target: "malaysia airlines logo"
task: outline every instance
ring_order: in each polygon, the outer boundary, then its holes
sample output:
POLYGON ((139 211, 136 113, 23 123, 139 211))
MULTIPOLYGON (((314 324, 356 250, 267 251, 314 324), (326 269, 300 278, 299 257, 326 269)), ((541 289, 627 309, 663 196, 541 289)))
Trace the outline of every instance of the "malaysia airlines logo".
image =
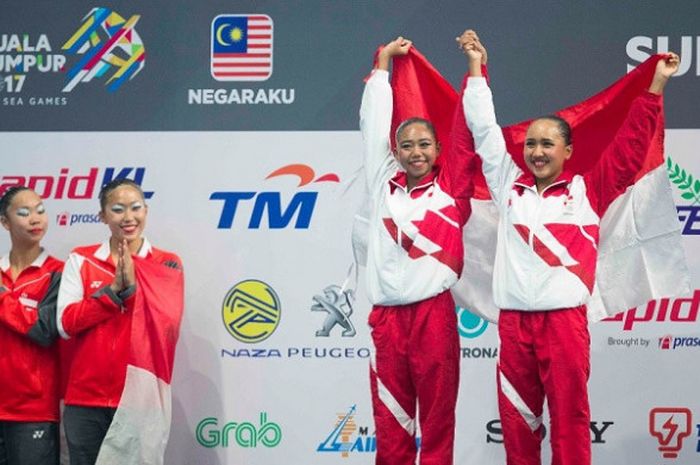
POLYGON ((211 34, 211 76, 218 81, 265 81, 272 75, 273 51, 273 22, 269 16, 261 14, 251 15, 219 15, 212 21, 211 34))

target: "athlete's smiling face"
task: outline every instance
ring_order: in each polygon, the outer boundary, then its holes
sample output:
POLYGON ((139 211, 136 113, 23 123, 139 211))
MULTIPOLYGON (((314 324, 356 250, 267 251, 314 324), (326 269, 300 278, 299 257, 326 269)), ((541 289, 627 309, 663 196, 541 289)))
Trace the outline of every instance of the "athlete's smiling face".
POLYGON ((555 181, 562 172, 566 161, 571 157, 573 150, 572 144, 567 144, 556 121, 548 119, 538 119, 531 124, 527 131, 524 147, 524 160, 526 165, 536 178, 537 186, 540 191, 555 181))
POLYGON ((140 191, 132 186, 128 185, 122 185, 108 193, 107 201, 100 213, 101 220, 109 227, 113 239, 119 242, 124 238, 129 242, 140 239, 146 224, 147 207, 140 191))
POLYGON ((419 122, 415 122, 404 127, 397 136, 397 143, 395 157, 407 174, 408 185, 409 189, 414 187, 427 175, 431 172, 439 152, 439 146, 435 138, 433 131, 423 123, 419 122))

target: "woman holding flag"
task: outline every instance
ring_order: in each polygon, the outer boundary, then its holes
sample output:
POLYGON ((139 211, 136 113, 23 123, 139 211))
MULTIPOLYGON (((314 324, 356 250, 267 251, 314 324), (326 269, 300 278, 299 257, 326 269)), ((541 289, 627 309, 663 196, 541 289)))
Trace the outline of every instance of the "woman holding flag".
POLYGON ((58 330, 72 344, 65 399, 64 426, 72 465, 161 463, 169 425, 170 394, 169 387, 174 352, 182 311, 183 284, 180 259, 174 254, 157 249, 143 236, 148 210, 143 193, 139 185, 128 179, 117 179, 104 186, 100 193, 100 216, 111 232, 110 238, 101 244, 75 248, 69 256, 58 296, 58 330), (160 393, 152 405, 146 400, 154 390, 160 393), (139 429, 149 424, 149 435, 141 434, 139 429), (159 409, 157 399, 166 399, 159 409), (159 429, 167 429, 158 436, 159 429), (149 441, 157 442, 151 448, 149 441))
MULTIPOLYGON (((540 465, 543 401, 547 398, 551 422, 552 463, 589 465, 591 461, 589 424, 590 418, 587 384, 590 370, 587 307, 599 291, 596 276, 601 219, 615 200, 623 196, 645 167, 647 155, 662 131, 662 94, 667 81, 678 70, 680 58, 673 52, 658 58, 652 76, 620 117, 621 122, 612 140, 589 170, 580 174, 569 169, 573 152, 572 130, 566 120, 554 115, 535 119, 527 128, 523 143, 523 163, 518 163, 508 151, 509 145, 496 121, 491 92, 481 73, 482 46, 476 33, 469 30, 456 40, 468 57, 470 76, 464 97, 464 110, 491 196, 500 214, 493 279, 493 298, 500 311, 498 326, 500 342, 498 370, 499 406, 508 465, 540 465)), ((597 154, 584 153, 590 160, 597 154)))
MULTIPOLYGON (((376 66, 366 83, 360 113, 360 124, 364 146, 364 163, 370 204, 367 258, 367 290, 373 307, 368 319, 375 351, 370 370, 371 387, 377 442, 376 464, 415 464, 419 442, 421 464, 450 465, 453 461, 455 410, 459 378, 459 340, 454 302, 449 290, 462 272, 462 227, 470 214, 471 180, 466 168, 475 158, 469 146, 455 143, 449 127, 465 128, 456 99, 452 106, 433 106, 428 102, 400 93, 412 87, 399 85, 392 90, 389 78, 389 65, 393 58, 394 77, 410 80, 414 71, 431 67, 414 49, 410 41, 399 37, 379 50, 376 66), (420 422, 420 439, 416 435, 416 411, 420 422), (441 148, 436 131, 448 142, 441 148)), ((455 94, 448 83, 440 77, 429 83, 436 97, 455 94)))

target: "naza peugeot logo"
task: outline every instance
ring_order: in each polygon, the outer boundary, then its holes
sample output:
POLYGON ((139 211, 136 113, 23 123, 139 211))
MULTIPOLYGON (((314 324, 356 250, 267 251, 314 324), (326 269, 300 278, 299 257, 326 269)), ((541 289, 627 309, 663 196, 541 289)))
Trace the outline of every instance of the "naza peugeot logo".
MULTIPOLYGON (((217 227, 219 229, 232 229, 240 205, 247 204, 252 200, 252 210, 249 210, 248 229, 259 229, 266 214, 269 229, 282 229, 288 227, 296 217, 293 225, 294 229, 308 229, 318 195, 315 191, 296 192, 283 209, 282 193, 278 191, 257 192, 253 191, 218 191, 210 194, 210 200, 223 200, 223 205, 217 227)), ((307 165, 299 164, 291 164, 278 169, 269 174, 265 179, 269 179, 285 175, 294 175, 299 177, 299 187, 322 182, 340 182, 336 174, 330 173, 315 178, 315 171, 307 165)))

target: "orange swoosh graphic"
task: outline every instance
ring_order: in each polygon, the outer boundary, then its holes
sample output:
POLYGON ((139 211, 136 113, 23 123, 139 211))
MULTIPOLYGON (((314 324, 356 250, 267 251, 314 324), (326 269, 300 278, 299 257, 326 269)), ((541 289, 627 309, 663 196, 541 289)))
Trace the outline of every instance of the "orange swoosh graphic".
POLYGON ((285 175, 294 175, 298 176, 300 180, 299 185, 300 187, 309 184, 313 180, 315 173, 313 169, 310 166, 302 164, 290 164, 282 167, 274 171, 268 175, 265 179, 269 179, 275 177, 285 175))

